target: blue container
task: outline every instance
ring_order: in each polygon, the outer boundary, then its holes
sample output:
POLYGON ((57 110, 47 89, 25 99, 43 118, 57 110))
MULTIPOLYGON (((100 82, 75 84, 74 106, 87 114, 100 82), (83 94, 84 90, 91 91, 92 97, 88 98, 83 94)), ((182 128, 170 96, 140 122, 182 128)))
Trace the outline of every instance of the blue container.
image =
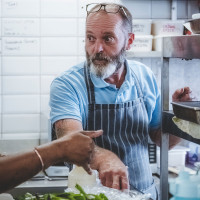
POLYGON ((191 175, 187 172, 183 171, 181 171, 178 177, 174 179, 170 179, 169 182, 169 190, 170 192, 174 197, 170 199, 172 200, 200 200, 200 175, 191 175))

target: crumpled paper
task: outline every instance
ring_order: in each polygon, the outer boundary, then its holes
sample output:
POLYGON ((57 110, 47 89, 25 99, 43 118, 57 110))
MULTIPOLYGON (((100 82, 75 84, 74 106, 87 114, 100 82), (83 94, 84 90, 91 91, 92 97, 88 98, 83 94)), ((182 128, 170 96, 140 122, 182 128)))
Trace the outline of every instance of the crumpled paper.
POLYGON ((200 125, 192 122, 188 121, 178 118, 175 115, 172 119, 175 124, 176 124, 179 129, 180 129, 184 132, 185 132, 193 137, 193 138, 200 139, 200 125))

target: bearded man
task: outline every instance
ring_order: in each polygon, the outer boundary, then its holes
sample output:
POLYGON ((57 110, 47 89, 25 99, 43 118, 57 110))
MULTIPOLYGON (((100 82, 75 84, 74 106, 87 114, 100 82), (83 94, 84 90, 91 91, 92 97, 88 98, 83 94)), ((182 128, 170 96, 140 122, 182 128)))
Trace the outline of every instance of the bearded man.
MULTIPOLYGON (((95 150, 90 166, 98 171, 101 182, 104 186, 122 190, 127 189, 136 189, 144 193, 151 193, 152 199, 158 199, 157 191, 155 187, 149 163, 148 152, 148 134, 158 146, 160 142, 161 102, 159 90, 154 75, 150 69, 141 63, 134 61, 130 61, 126 60, 125 52, 130 48, 134 38, 132 31, 132 17, 128 9, 121 5, 115 4, 103 4, 87 4, 86 35, 85 42, 86 62, 73 67, 54 80, 51 86, 50 100, 51 114, 51 121, 55 128, 57 137, 61 137, 72 132, 84 130, 103 130, 103 135, 94 139, 96 145, 95 150)), ((170 139, 170 147, 176 144, 179 140, 172 136, 170 139)), ((178 98, 179 92, 173 97, 178 98)))

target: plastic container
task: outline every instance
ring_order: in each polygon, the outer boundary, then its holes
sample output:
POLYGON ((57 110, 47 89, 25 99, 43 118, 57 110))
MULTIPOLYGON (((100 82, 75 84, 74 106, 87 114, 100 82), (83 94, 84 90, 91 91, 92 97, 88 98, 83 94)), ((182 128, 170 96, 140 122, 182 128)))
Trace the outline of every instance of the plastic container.
POLYGON ((66 166, 51 166, 45 170, 49 177, 50 176, 59 176, 57 177, 62 176, 68 176, 69 172, 69 168, 66 166))
POLYGON ((190 150, 187 155, 187 163, 190 164, 194 165, 194 163, 200 161, 200 145, 190 142, 189 145, 190 150))
POLYGON ((150 35, 151 33, 151 26, 152 20, 140 20, 142 19, 134 20, 136 19, 132 20, 133 25, 133 29, 132 30, 135 35, 150 35))
POLYGON ((189 173, 184 171, 181 171, 178 177, 174 179, 169 179, 169 190, 170 192, 174 197, 169 200, 199 200, 200 198, 200 175, 189 175, 189 173))
POLYGON ((184 25, 183 26, 184 21, 182 20, 178 20, 174 21, 170 20, 160 20, 156 21, 153 21, 152 24, 152 35, 165 35, 172 36, 183 35, 184 25))
POLYGON ((130 51, 139 52, 148 52, 152 51, 152 42, 153 36, 151 35, 135 35, 135 39, 134 40, 131 48, 130 51))
POLYGON ((97 183, 96 174, 94 170, 92 171, 92 175, 89 175, 82 167, 74 166, 73 170, 69 173, 68 178, 68 187, 71 188, 75 188, 75 185, 78 184, 82 187, 89 186, 95 186, 97 183))
MULTIPOLYGON (((186 156, 187 151, 191 150, 190 149, 186 147, 182 146, 176 146, 168 152, 168 165, 171 167, 183 167, 185 166, 186 156)), ((157 166, 160 167, 160 149, 158 149, 157 152, 157 166)))
POLYGON ((158 36, 160 35, 156 36, 153 37, 152 46, 153 51, 160 51, 161 53, 162 49, 162 40, 163 36, 158 36))

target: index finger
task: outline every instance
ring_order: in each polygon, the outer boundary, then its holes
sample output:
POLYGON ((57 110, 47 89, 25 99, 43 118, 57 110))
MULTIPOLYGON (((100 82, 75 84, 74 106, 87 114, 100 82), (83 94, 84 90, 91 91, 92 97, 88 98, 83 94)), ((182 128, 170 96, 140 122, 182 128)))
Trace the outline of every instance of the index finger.
POLYGON ((129 189, 129 182, 128 177, 121 176, 123 177, 119 178, 121 179, 121 190, 125 190, 129 189))
POLYGON ((101 136, 103 134, 103 130, 99 130, 95 131, 81 131, 81 133, 85 135, 90 137, 91 138, 95 138, 101 136))
POLYGON ((93 174, 92 173, 91 169, 89 164, 85 163, 87 164, 83 164, 82 166, 89 175, 93 174))
POLYGON ((184 94, 184 88, 180 88, 182 89, 178 89, 173 93, 172 97, 172 100, 175 102, 180 101, 180 99, 184 94))
POLYGON ((189 94, 187 93, 191 93, 191 91, 189 87, 184 87, 184 93, 189 94))

